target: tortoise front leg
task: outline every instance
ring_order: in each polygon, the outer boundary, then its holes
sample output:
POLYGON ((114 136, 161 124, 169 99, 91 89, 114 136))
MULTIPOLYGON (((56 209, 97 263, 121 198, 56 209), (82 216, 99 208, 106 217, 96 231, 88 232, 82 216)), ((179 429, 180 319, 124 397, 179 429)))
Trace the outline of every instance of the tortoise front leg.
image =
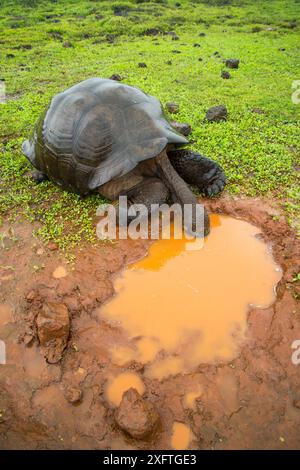
MULTIPOLYGON (((119 196, 127 196, 127 212, 131 205, 138 204, 142 204, 146 207, 148 216, 150 216, 153 211, 153 205, 161 205, 167 202, 169 195, 169 189, 165 185, 159 178, 151 177, 144 177, 143 181, 138 184, 129 190, 120 192, 119 196)), ((132 216, 132 217, 128 216, 127 219, 128 224, 136 217, 132 216)))
POLYGON ((211 197, 220 193, 224 188, 226 184, 226 177, 220 165, 212 160, 190 150, 182 149, 174 150, 167 152, 172 165, 185 182, 198 188, 205 196, 211 197))

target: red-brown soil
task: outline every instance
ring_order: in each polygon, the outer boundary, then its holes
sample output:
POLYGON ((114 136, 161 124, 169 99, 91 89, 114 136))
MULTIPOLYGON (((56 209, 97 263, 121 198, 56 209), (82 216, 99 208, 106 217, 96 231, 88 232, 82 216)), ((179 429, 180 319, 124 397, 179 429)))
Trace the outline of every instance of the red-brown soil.
POLYGON ((200 365, 191 373, 168 378, 161 382, 143 377, 143 366, 135 361, 119 367, 110 361, 109 349, 112 344, 126 346, 126 339, 120 327, 103 321, 97 312, 98 307, 113 294, 113 276, 127 264, 146 254, 149 241, 120 241, 114 244, 104 244, 100 247, 85 247, 77 252, 74 266, 66 264, 61 253, 32 236, 32 225, 24 221, 13 224, 13 236, 7 222, 1 229, 8 234, 0 254, 0 339, 7 344, 7 365, 0 365, 0 449, 128 449, 132 448, 159 449, 170 448, 173 421, 183 422, 190 426, 194 437, 190 444, 190 449, 300 449, 300 367, 292 363, 292 342, 300 339, 299 283, 293 281, 294 275, 300 271, 300 243, 277 207, 260 200, 235 200, 226 197, 206 203, 211 212, 221 213, 244 219, 261 228, 263 239, 272 245, 274 257, 283 270, 283 276, 277 288, 277 300, 270 308, 251 310, 248 315, 248 329, 247 338, 237 358, 229 363, 200 365), (105 384, 110 376, 126 370, 138 371, 143 379, 146 391, 143 397, 159 411, 160 421, 154 432, 144 439, 138 440, 128 436, 118 427, 114 418, 115 410, 110 407, 105 395, 105 384), (70 336, 61 360, 53 364, 47 363, 37 336, 36 319, 46 302, 60 302, 67 306, 71 320, 70 336), (200 384, 204 391, 193 410, 184 408, 184 396, 187 390, 194 390, 200 384), (59 266, 64 266, 67 272, 66 277, 54 278, 52 273, 59 266))

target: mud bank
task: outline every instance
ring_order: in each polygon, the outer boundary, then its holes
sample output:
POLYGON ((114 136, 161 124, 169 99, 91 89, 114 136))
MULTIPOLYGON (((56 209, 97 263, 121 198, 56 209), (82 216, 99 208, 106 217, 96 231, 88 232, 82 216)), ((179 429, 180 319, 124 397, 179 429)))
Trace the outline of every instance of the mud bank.
POLYGON ((122 241, 97 248, 85 247, 78 251, 75 266, 67 265, 53 245, 45 246, 32 236, 32 226, 24 222, 13 225, 13 233, 6 224, 1 231, 7 233, 1 253, 0 286, 1 296, 0 339, 6 343, 7 365, 0 365, 0 449, 125 449, 129 448, 162 449, 171 448, 174 437, 174 424, 181 423, 188 427, 189 449, 245 449, 300 448, 300 369, 291 361, 293 341, 300 339, 299 283, 293 282, 295 274, 300 271, 300 245, 293 230, 287 225, 278 208, 260 200, 237 200, 223 198, 206 203, 211 212, 229 215, 248 221, 260 228, 264 240, 271 244, 275 261, 282 267, 283 275, 277 287, 277 298, 275 303, 267 309, 253 309, 248 314, 248 327, 245 340, 236 358, 228 362, 209 364, 202 363, 187 374, 176 374, 161 381, 145 376, 143 364, 131 360, 121 361, 111 353, 112 348, 125 350, 131 345, 119 324, 108 323, 99 314, 99 307, 113 295, 113 277, 127 264, 147 254, 148 241, 122 241), (107 397, 107 385, 118 375, 125 372, 135 373, 143 383, 140 391, 146 401, 159 411, 159 420, 151 433, 141 439, 134 439, 120 427, 115 419, 116 407, 107 397), (44 347, 38 331, 39 316, 48 303, 64 305, 67 309, 70 321, 69 330, 58 324, 56 341, 60 348, 53 363, 49 363, 46 338, 44 347), (68 334, 66 343, 57 340, 67 330, 68 334))

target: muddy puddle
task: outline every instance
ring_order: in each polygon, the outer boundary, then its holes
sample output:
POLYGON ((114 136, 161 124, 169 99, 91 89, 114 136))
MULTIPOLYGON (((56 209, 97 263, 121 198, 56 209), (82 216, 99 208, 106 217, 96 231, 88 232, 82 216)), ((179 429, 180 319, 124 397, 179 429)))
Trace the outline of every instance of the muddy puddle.
POLYGON ((146 365, 144 374, 149 378, 161 379, 182 372, 186 372, 203 362, 228 361, 235 357, 244 338, 247 326, 247 312, 250 306, 267 307, 275 300, 275 287, 281 277, 281 270, 274 262, 269 247, 259 238, 260 230, 247 222, 226 216, 211 215, 212 230, 210 235, 204 241, 181 239, 158 240, 151 245, 148 256, 140 261, 131 265, 114 281, 115 296, 99 310, 99 315, 114 325, 122 327, 131 340, 131 347, 111 348, 112 360, 119 365, 135 360, 146 365))

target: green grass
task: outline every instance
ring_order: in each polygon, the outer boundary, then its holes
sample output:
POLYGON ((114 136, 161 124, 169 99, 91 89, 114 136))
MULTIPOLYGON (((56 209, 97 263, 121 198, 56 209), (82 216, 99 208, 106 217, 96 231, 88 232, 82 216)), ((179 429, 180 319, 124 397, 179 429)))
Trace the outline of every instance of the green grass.
POLYGON ((176 8, 174 0, 150 2, 134 1, 24 0, 0 1, 0 78, 5 79, 7 100, 0 108, 0 209, 2 217, 23 215, 40 222, 39 235, 45 240, 55 240, 63 250, 73 246, 84 240, 96 242, 93 220, 100 197, 95 195, 84 199, 62 191, 48 182, 37 186, 30 179, 30 166, 21 152, 21 144, 31 131, 37 118, 52 96, 79 81, 93 76, 106 77, 118 72, 128 84, 140 87, 145 91, 158 97, 162 102, 175 101, 181 106, 176 119, 190 123, 193 128, 193 148, 223 164, 229 181, 227 191, 233 194, 276 198, 283 206, 292 224, 299 213, 300 134, 299 129, 300 105, 291 103, 292 82, 300 78, 300 19, 300 2, 295 0, 243 1, 218 0, 194 1, 180 0, 181 6, 176 8), (208 107, 225 103, 229 112, 228 122, 210 124, 202 122, 208 107), (240 58, 240 69, 230 71, 232 79, 222 80, 219 75, 224 68, 223 59, 232 57, 240 58), (161 33, 154 37, 143 34, 149 28, 157 28, 161 33), (176 31, 181 40, 173 41, 167 31, 176 31), (255 114, 250 111, 256 107, 262 108, 265 114, 255 114), (119 7, 127 16, 115 16, 119 7), (138 68, 138 62, 145 62, 148 68, 138 68), (113 43, 108 42, 110 35, 114 35, 113 43), (67 40, 72 47, 63 47, 67 40), (220 52, 220 58, 213 54, 220 52))

